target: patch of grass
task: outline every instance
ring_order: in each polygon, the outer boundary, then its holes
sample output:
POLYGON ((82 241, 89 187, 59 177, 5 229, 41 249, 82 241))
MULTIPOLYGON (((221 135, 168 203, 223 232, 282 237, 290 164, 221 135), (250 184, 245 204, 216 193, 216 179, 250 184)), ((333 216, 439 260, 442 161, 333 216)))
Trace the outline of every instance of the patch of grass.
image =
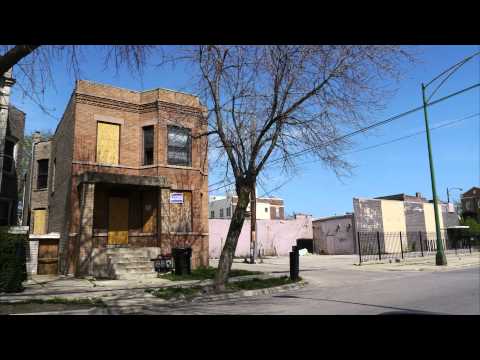
MULTIPOLYGON (((218 268, 210 267, 202 267, 191 271, 191 275, 176 275, 173 273, 171 273, 161 276, 162 278, 167 279, 173 281, 201 280, 212 279, 214 278, 218 268)), ((232 269, 230 272, 229 277, 234 277, 250 275, 258 275, 262 272, 245 270, 232 269)))
POLYGON ((235 291, 246 290, 251 290, 268 288, 273 287, 294 283, 300 280, 294 281, 290 280, 290 278, 286 276, 278 277, 274 278, 264 279, 255 278, 247 280, 241 281, 231 282, 226 285, 227 289, 235 291))
POLYGON ((48 299, 33 299, 19 302, 15 304, 54 304, 77 305, 83 305, 101 307, 106 307, 106 305, 102 299, 98 298, 93 299, 87 298, 71 298, 73 299, 67 298, 56 297, 48 299))
MULTIPOLYGON (((286 276, 283 277, 264 279, 255 278, 247 280, 227 283, 225 292, 228 293, 244 290, 251 290, 269 288, 294 283, 301 280, 293 281, 286 276)), ((162 298, 167 300, 175 298, 180 298, 189 299, 199 295, 212 292, 214 288, 210 287, 193 286, 191 287, 168 287, 157 289, 147 289, 144 291, 157 297, 162 298)))
POLYGON ((150 289, 144 290, 149 293, 155 296, 161 298, 168 300, 174 298, 189 298, 193 297, 197 295, 202 291, 201 287, 195 286, 197 287, 169 287, 157 289, 150 289))

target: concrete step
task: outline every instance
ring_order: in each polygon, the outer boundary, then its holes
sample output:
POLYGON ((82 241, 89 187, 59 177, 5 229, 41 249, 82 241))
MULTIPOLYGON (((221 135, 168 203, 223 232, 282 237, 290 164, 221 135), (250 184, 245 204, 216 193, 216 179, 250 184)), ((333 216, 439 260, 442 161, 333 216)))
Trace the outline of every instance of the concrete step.
POLYGON ((152 261, 123 261, 119 262, 111 262, 112 266, 118 269, 133 267, 148 267, 153 268, 153 266, 154 266, 152 261))
POLYGON ((136 262, 148 262, 152 263, 148 257, 131 255, 122 255, 120 256, 109 256, 111 263, 120 263, 127 262, 131 263, 136 262))
POLYGON ((114 268, 114 270, 116 274, 133 273, 153 272, 154 272, 154 268, 152 266, 148 267, 147 266, 143 266, 141 267, 132 267, 118 268, 114 268))
POLYGON ((147 273, 133 273, 117 274, 116 277, 119 280, 127 280, 142 279, 146 279, 157 278, 158 276, 156 272, 151 273, 149 272, 147 273))

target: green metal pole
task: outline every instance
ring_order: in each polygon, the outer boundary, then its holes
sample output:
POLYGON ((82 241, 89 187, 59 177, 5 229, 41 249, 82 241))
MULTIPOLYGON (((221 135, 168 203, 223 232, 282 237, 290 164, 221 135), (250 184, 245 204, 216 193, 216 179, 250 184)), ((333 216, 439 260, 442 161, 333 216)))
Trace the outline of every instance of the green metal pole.
POLYGON ((427 104, 425 96, 425 87, 423 83, 421 84, 422 89, 423 105, 427 140, 429 160, 430 170, 432 189, 435 219, 436 235, 437 252, 436 253, 436 265, 447 265, 447 262, 443 247, 440 226, 438 210, 438 204, 436 192, 435 178, 434 173, 434 169, 431 146, 429 125, 428 122, 427 108, 427 104))

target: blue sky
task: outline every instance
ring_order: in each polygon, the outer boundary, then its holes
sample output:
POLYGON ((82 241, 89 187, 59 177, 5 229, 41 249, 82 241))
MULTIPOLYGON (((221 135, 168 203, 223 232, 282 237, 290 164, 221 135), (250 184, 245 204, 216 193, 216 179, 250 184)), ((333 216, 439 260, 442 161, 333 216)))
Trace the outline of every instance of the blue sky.
MULTIPOLYGON (((425 133, 364 151, 355 151, 424 130, 423 112, 419 111, 366 134, 354 137, 353 152, 345 157, 355 166, 353 176, 338 180, 334 173, 317 162, 301 165, 298 175, 272 194, 284 198, 287 213, 304 212, 320 217, 352 211, 352 197, 373 197, 398 193, 414 194, 418 192, 431 199, 431 188, 425 133)), ((465 190, 480 184, 480 114, 451 125, 431 131, 433 152, 436 174, 437 191, 440 199, 446 200, 446 187, 460 187, 465 190)), ((408 72, 403 80, 397 85, 398 91, 389 101, 385 110, 371 115, 371 122, 379 121, 421 105, 420 82, 427 82, 445 69, 467 56, 480 50, 480 46, 419 46, 419 63, 408 72)), ((81 78, 137 90, 143 90, 161 87, 188 92, 190 75, 186 68, 148 66, 142 79, 124 67, 117 75, 113 69, 105 69, 96 49, 92 48, 85 51, 81 78)), ((54 130, 64 110, 74 86, 74 77, 61 62, 54 65, 55 88, 49 88, 45 95, 45 104, 51 109, 55 119, 45 114, 31 101, 22 97, 14 88, 12 92, 13 103, 27 113, 26 131, 43 130, 54 130)), ((445 101, 429 108, 429 116, 431 128, 450 122, 463 119, 480 112, 480 89, 476 89, 445 101)), ((480 57, 477 57, 457 72, 435 95, 435 99, 480 82, 480 57)), ((257 189, 259 195, 284 183, 287 178, 273 174, 270 182, 257 189)), ((452 196, 457 199, 459 193, 454 191, 452 196)), ((211 177, 210 183, 219 180, 211 177)))

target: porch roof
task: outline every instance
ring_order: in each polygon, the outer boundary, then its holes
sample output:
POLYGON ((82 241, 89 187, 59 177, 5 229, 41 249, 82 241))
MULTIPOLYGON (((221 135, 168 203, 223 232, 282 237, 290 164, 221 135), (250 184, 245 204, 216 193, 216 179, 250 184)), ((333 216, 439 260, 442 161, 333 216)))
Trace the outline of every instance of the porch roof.
POLYGON ((85 172, 78 176, 79 184, 84 183, 99 183, 122 184, 126 185, 147 186, 167 188, 170 188, 170 185, 167 180, 166 176, 140 176, 120 174, 105 173, 93 172, 85 172))

